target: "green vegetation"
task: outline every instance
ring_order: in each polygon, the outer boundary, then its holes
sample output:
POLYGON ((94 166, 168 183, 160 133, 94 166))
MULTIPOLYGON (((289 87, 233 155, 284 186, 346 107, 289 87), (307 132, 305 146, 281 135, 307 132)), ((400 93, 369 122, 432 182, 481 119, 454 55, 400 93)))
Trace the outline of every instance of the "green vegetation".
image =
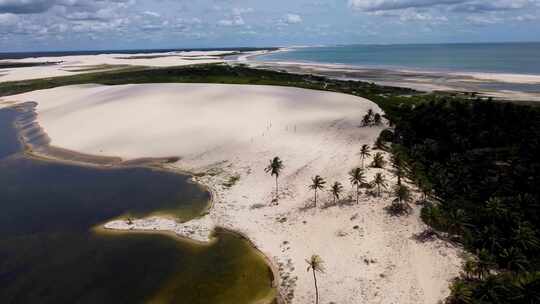
POLYGON ((310 189, 314 190, 314 204, 316 208, 317 202, 317 190, 321 190, 324 189, 326 182, 321 176, 317 175, 316 176, 312 178, 312 184, 310 185, 309 186, 310 189))
POLYGON ((356 187, 356 203, 359 204, 360 187, 364 184, 365 184, 365 173, 363 169, 361 168, 353 168, 349 173, 349 179, 352 185, 356 187))
POLYGON ((374 168, 384 168, 386 162, 382 153, 381 152, 377 152, 373 158, 373 160, 371 166, 374 168))
POLYGON ((227 188, 230 188, 234 186, 240 179, 241 178, 240 175, 232 175, 234 176, 230 176, 227 181, 225 181, 222 185, 227 188))
POLYGON ((412 200, 412 196, 408 187, 402 184, 399 184, 394 187, 393 194, 394 199, 392 203, 388 208, 388 211, 393 215, 400 215, 409 213, 412 210, 409 204, 412 200))
POLYGON ((41 66, 54 65, 59 63, 61 62, 0 62, 0 69, 22 68, 25 67, 41 66))
POLYGON ((265 172, 271 174, 271 176, 275 176, 275 187, 276 185, 275 200, 277 201, 279 197, 278 186, 278 178, 280 174, 282 169, 284 168, 282 160, 278 157, 274 157, 270 162, 268 166, 265 168, 265 172))
MULTIPOLYGON (((392 162, 397 176, 407 176, 417 184, 423 193, 425 206, 422 211, 423 220, 452 240, 460 243, 476 256, 466 263, 462 274, 452 286, 452 295, 447 299, 447 303, 540 303, 540 108, 508 103, 462 100, 455 98, 434 98, 417 106, 401 105, 389 117, 395 126, 392 149, 394 154, 392 162)), ((405 191, 398 186, 395 191, 396 202, 404 201, 405 191)))
POLYGON ((339 182, 335 182, 332 186, 330 191, 333 197, 333 203, 336 204, 336 201, 339 200, 341 194, 343 190, 343 187, 341 183, 339 182))
POLYGON ((243 66, 232 66, 224 64, 209 64, 207 65, 199 65, 164 68, 132 67, 126 69, 43 79, 8 82, 0 83, 0 96, 4 96, 27 92, 40 89, 45 89, 68 85, 94 83, 108 85, 117 85, 135 83, 212 83, 247 84, 290 86, 304 88, 342 92, 368 97, 379 94, 399 95, 404 94, 414 94, 415 90, 378 86, 369 83, 350 81, 329 80, 325 78, 316 76, 290 74, 276 71, 254 69, 243 66))
POLYGON ((370 147, 366 144, 364 144, 361 148, 360 154, 361 156, 362 164, 362 168, 364 168, 364 162, 367 157, 371 156, 370 149, 370 147))
MULTIPOLYGON (((300 75, 221 64, 164 68, 149 68, 137 67, 121 70, 36 80, 0 83, 0 96, 73 84, 93 83, 113 85, 132 83, 220 83, 288 86, 345 93, 367 98, 378 104, 385 112, 385 117, 393 128, 382 132, 374 148, 392 151, 391 163, 399 182, 394 189, 395 203, 389 208, 406 212, 411 197, 409 189, 400 182, 407 177, 419 187, 423 195, 422 219, 449 239, 459 243, 476 256, 465 264, 462 274, 452 286, 452 295, 446 301, 452 304, 481 303, 540 303, 540 109, 526 105, 486 101, 473 94, 446 93, 426 94, 409 89, 380 86, 364 82, 333 80, 311 75, 300 75)), ((368 126, 383 122, 373 111, 358 124, 368 126)), ((378 168, 384 167, 386 161, 381 153, 375 153, 371 166, 378 168)), ((318 189, 324 189, 324 180, 318 175, 309 188, 315 190, 315 204, 318 189)), ((378 195, 385 186, 384 179, 378 182, 378 195)))
POLYGON ((372 183, 373 186, 377 187, 377 196, 380 197, 381 195, 381 189, 386 189, 387 187, 387 185, 386 180, 382 174, 383 173, 376 173, 376 174, 372 183))
POLYGON ((106 70, 119 69, 130 68, 130 66, 128 65, 121 65, 102 64, 98 65, 84 66, 79 66, 71 67, 68 69, 66 69, 66 71, 71 72, 82 72, 101 71, 106 70))
POLYGON ((316 295, 316 299, 315 303, 318 304, 319 300, 319 295, 317 281, 316 273, 318 272, 320 273, 324 273, 324 263, 321 257, 317 255, 312 255, 310 259, 305 261, 307 262, 309 266, 308 265, 307 272, 312 271, 314 280, 314 283, 316 295))

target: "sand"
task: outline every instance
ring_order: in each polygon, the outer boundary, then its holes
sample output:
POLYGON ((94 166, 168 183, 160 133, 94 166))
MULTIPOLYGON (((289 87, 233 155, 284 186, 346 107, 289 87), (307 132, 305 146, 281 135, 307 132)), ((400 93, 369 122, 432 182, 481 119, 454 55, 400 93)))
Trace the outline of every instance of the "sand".
POLYGON ((310 62, 280 61, 259 61, 254 58, 257 56, 247 56, 243 63, 255 68, 262 68, 276 70, 282 70, 292 73, 318 75, 341 80, 353 80, 371 82, 381 85, 409 88, 426 92, 440 91, 457 92, 477 92, 481 96, 489 96, 501 99, 517 101, 531 101, 536 102, 540 101, 540 89, 533 89, 534 85, 540 84, 540 75, 500 73, 458 72, 418 70, 395 68, 396 69, 387 68, 367 67, 339 64, 330 64, 310 62), (527 91, 519 86, 524 85, 530 87, 527 91), (508 87, 514 87, 511 91, 508 87))
POLYGON ((0 69, 0 82, 15 81, 73 75, 84 73, 100 71, 123 67, 126 65, 137 66, 164 67, 225 62, 221 56, 234 53, 231 51, 191 51, 186 52, 147 53, 141 54, 110 54, 88 55, 80 55, 49 57, 42 57, 18 59, 10 59, 0 60, 0 62, 25 63, 57 62, 58 64, 28 67, 0 69), (108 68, 97 70, 93 69, 103 65, 108 65, 108 68), (85 67, 90 70, 84 71, 85 67))
MULTIPOLYGON (((148 84, 113 86, 86 85, 64 87, 10 96, 9 100, 37 102, 38 122, 49 135, 52 145, 84 153, 122 157, 126 160, 137 158, 179 156, 181 160, 168 166, 172 170, 186 170, 197 174, 195 180, 206 185, 213 193, 213 205, 207 216, 184 223, 162 218, 136 219, 132 225, 123 220, 112 221, 104 226, 110 229, 137 229, 170 231, 202 242, 209 241, 209 235, 216 225, 244 234, 265 254, 279 273, 278 284, 282 300, 289 303, 313 303, 314 293, 312 277, 306 270, 306 260, 313 254, 319 254, 325 262, 326 273, 318 275, 321 303, 435 303, 449 294, 449 281, 459 273, 461 261, 460 250, 440 240, 419 243, 412 237, 426 228, 419 218, 419 207, 415 205, 413 214, 405 217, 391 217, 383 210, 391 201, 388 191, 379 199, 362 194, 359 205, 350 202, 353 192, 346 172, 360 164, 359 149, 364 144, 372 144, 383 127, 360 127, 361 118, 369 108, 382 114, 377 105, 368 100, 344 94, 281 87, 202 84, 148 84), (322 207, 332 202, 328 191, 322 191, 318 207, 313 207, 313 194, 307 187, 311 177, 319 173, 330 183, 340 181, 346 188, 343 205, 322 207), (274 179, 264 172, 264 168, 275 155, 283 160, 285 168, 280 179, 279 204, 273 204, 274 179), (239 176, 239 181, 231 187, 222 185, 232 176, 239 176)), ((378 172, 384 173, 390 185, 396 182, 388 169, 368 169, 368 181, 378 172)))

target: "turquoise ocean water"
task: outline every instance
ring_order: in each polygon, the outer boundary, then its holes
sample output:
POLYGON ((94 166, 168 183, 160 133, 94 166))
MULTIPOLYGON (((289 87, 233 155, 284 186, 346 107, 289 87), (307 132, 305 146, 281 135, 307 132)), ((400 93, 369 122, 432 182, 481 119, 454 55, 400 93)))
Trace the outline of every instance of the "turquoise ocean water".
POLYGON ((362 45, 318 47, 296 48, 286 52, 281 52, 257 57, 257 60, 266 61, 286 61, 309 62, 332 64, 339 64, 378 68, 396 68, 443 71, 488 72, 498 73, 531 74, 540 75, 540 42, 532 42, 530 43, 494 43, 472 44, 428 44, 394 45, 362 45))

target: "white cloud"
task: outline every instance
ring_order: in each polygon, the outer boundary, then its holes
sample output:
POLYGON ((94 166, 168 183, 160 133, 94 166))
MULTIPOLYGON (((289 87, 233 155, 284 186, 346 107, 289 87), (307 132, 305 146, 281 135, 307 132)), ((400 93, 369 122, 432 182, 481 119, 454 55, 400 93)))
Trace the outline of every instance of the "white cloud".
POLYGON ((300 15, 296 14, 292 14, 288 13, 290 14, 286 14, 284 19, 286 23, 291 24, 295 24, 302 23, 303 21, 302 17, 300 15))
POLYGON ((242 15, 240 14, 250 13, 254 11, 252 8, 234 8, 233 10, 233 14, 236 15, 242 15))
POLYGON ((489 25, 499 23, 505 20, 503 19, 493 15, 486 15, 488 16, 480 15, 472 15, 466 17, 466 21, 471 24, 478 25, 489 25))
POLYGON ((0 13, 0 26, 9 26, 14 25, 17 23, 18 19, 17 15, 9 13, 0 13))
POLYGON ((158 18, 162 16, 159 13, 151 11, 144 11, 143 14, 149 16, 158 18))
POLYGON ((413 8, 440 7, 449 7, 455 11, 482 12, 486 11, 507 10, 521 9, 533 5, 539 1, 537 0, 349 0, 348 3, 351 8, 369 12, 378 11, 395 10, 413 8))
POLYGON ((219 25, 226 26, 237 26, 244 25, 245 23, 245 22, 241 15, 236 15, 238 16, 234 16, 230 19, 223 19, 219 21, 218 22, 219 25))
POLYGON ((457 4, 467 2, 467 0, 349 0, 349 6, 355 9, 366 11, 375 11, 390 10, 411 8, 428 7, 440 5, 444 5, 457 4))

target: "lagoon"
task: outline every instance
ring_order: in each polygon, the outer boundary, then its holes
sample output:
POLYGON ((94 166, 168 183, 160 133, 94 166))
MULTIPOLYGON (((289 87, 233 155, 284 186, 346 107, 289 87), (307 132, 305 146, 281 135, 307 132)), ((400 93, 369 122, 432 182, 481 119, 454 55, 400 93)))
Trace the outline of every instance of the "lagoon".
POLYGON ((144 167, 128 167, 104 169, 35 159, 24 152, 13 123, 20 112, 13 108, 0 110, 0 223, 0 297, 3 303, 213 303, 247 303, 272 295, 272 274, 263 257, 245 240, 233 233, 225 231, 216 231, 216 240, 208 244, 197 244, 168 235, 148 233, 104 233, 93 228, 110 219, 127 216, 140 217, 157 213, 166 213, 185 221, 198 215, 206 209, 209 199, 207 191, 190 181, 190 176, 144 167))

